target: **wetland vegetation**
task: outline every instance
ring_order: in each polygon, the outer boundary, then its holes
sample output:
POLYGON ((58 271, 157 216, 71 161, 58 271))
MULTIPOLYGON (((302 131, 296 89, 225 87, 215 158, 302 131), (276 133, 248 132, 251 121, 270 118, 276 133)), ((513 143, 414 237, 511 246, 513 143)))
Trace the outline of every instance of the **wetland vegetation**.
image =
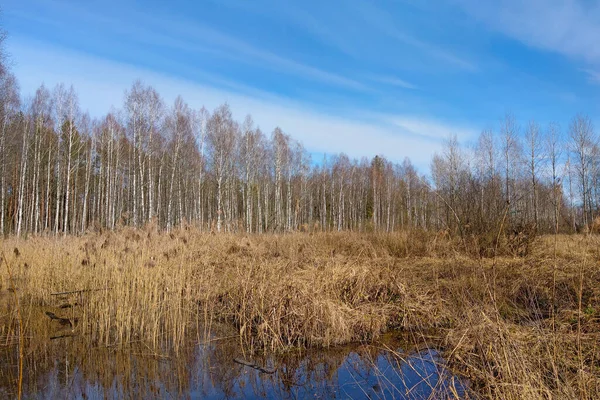
MULTIPOLYGON (((145 229, 124 229, 86 234, 82 237, 11 239, 1 242, 5 260, 1 277, 1 324, 2 385, 4 393, 15 394, 19 383, 19 354, 24 358, 21 370, 25 393, 44 393, 50 388, 40 384, 43 374, 54 372, 62 388, 67 378, 93 386, 96 394, 118 389, 113 377, 135 380, 150 364, 159 370, 163 362, 185 377, 168 388, 179 396, 194 396, 188 364, 207 361, 209 369, 193 369, 209 375, 212 367, 224 371, 252 371, 265 384, 263 371, 233 362, 237 357, 267 369, 278 368, 274 380, 281 379, 284 369, 286 357, 311 364, 344 346, 351 346, 338 361, 324 363, 329 380, 355 351, 366 351, 374 369, 379 356, 399 364, 419 353, 414 348, 435 351, 446 374, 455 378, 462 397, 507 398, 595 398, 600 387, 597 343, 600 335, 600 239, 592 235, 543 236, 531 243, 528 255, 500 255, 491 259, 463 252, 461 243, 422 232, 387 234, 331 233, 271 235, 210 235, 186 226, 165 234, 150 226, 145 229), (390 334, 403 337, 403 345, 391 345, 385 339, 390 334), (93 369, 101 364, 111 373, 103 377, 93 369), (210 356, 197 354, 208 346, 215 352, 210 356)), ((436 387, 451 397, 456 394, 446 384, 436 387)), ((394 397, 417 395, 401 387, 394 397)), ((258 392, 252 396, 276 396, 271 392, 258 392)), ((145 379, 142 390, 155 390, 145 379)), ((157 384, 166 390, 165 374, 157 384)), ((390 386, 379 397, 391 397, 390 386)))

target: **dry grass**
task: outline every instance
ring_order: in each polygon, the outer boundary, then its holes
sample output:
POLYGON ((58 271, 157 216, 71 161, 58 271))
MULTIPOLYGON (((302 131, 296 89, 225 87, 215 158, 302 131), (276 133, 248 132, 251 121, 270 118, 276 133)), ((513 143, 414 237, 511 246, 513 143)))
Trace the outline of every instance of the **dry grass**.
POLYGON ((13 346, 18 328, 11 291, 15 291, 20 302, 27 347, 40 346, 38 338, 72 333, 84 337, 90 345, 106 347, 142 344, 159 355, 178 350, 192 339, 201 340, 216 321, 232 324, 240 334, 240 342, 252 352, 281 351, 296 347, 318 347, 375 339, 390 329, 405 329, 421 339, 432 332, 445 343, 445 356, 452 366, 470 378, 478 393, 488 398, 597 398, 600 394, 600 240, 594 236, 543 237, 533 244, 527 256, 486 259, 470 256, 446 238, 422 233, 406 233, 387 235, 338 233, 248 236, 209 235, 185 228, 166 234, 149 227, 143 231, 130 229, 64 238, 7 239, 0 246, 11 266, 15 287, 11 287, 5 272, 0 272, 0 317, 3 323, 0 333, 0 346, 13 346), (58 295, 52 294, 86 289, 81 293, 58 295), (59 319, 51 320, 44 313, 53 312, 59 319))

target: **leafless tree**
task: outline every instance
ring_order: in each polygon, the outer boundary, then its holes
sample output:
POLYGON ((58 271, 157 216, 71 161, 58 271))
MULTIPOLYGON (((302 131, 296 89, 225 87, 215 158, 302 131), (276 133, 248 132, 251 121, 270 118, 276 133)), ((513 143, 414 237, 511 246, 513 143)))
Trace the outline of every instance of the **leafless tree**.
POLYGON ((527 161, 527 168, 531 181, 531 194, 534 219, 536 226, 539 224, 538 202, 538 177, 540 165, 543 161, 542 144, 540 134, 540 129, 538 124, 532 121, 531 120, 527 126, 525 140, 528 158, 527 161))
POLYGON ((590 185, 592 166, 592 151, 597 142, 592 123, 588 116, 582 115, 578 115, 572 120, 569 131, 571 150, 573 157, 573 165, 575 169, 580 187, 580 191, 582 204, 582 222, 585 227, 592 219, 591 189, 590 185))

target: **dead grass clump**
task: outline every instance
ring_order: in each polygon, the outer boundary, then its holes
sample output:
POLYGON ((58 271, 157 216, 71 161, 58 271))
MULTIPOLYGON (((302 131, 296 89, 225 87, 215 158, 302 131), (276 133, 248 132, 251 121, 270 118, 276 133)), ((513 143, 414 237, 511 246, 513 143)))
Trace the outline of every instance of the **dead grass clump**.
POLYGON ((520 223, 510 224, 497 222, 499 224, 491 224, 483 226, 476 225, 465 229, 464 238, 462 244, 466 253, 476 256, 488 258, 492 258, 500 256, 524 257, 528 255, 533 248, 535 243, 538 238, 536 224, 526 223, 520 223), (501 229, 497 228, 501 225, 501 229))
POLYGON ((267 265, 259 265, 244 270, 235 265, 222 272, 228 276, 206 301, 215 304, 215 314, 234 323, 240 330, 241 335, 255 348, 263 348, 271 350, 301 346, 327 346, 376 338, 398 320, 400 299, 403 292, 402 285, 386 279, 389 275, 382 271, 370 271, 365 267, 348 268, 335 263, 325 268, 309 265, 294 268, 292 261, 284 261, 267 265))
POLYGON ((596 217, 592 223, 591 224, 590 230, 591 232, 596 234, 600 233, 600 217, 596 217))
POLYGON ((372 244, 375 249, 380 249, 384 251, 387 256, 404 258, 407 257, 425 257, 438 256, 443 257, 454 252, 454 249, 460 248, 460 244, 457 240, 450 238, 446 231, 438 233, 415 229, 407 232, 383 233, 369 235, 366 239, 372 244))
POLYGON ((365 257, 376 258, 381 256, 378 251, 381 253, 382 248, 374 246, 369 238, 358 235, 344 233, 337 235, 332 235, 316 234, 317 238, 321 235, 322 242, 327 245, 327 254, 334 255, 338 255, 341 257, 365 257))
POLYGON ((389 268, 382 267, 376 268, 362 267, 352 267, 345 269, 340 273, 331 277, 330 285, 338 297, 346 303, 354 306, 365 303, 382 303, 380 304, 393 303, 400 304, 405 300, 407 292, 398 273, 389 268))
POLYGON ((507 324, 485 311, 469 313, 464 322, 464 328, 453 332, 447 337, 451 363, 470 377, 474 389, 486 398, 501 399, 538 399, 553 398, 557 388, 545 374, 553 369, 546 365, 540 365, 549 359, 543 338, 536 337, 534 329, 520 328, 507 324))

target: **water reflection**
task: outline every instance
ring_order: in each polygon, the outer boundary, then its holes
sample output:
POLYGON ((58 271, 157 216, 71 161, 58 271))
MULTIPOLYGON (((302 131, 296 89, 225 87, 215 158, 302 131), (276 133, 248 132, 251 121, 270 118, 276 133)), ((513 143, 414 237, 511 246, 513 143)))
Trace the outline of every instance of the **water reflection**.
MULTIPOLYGON (((466 385, 447 371, 437 351, 432 349, 416 350, 402 350, 402 346, 395 339, 383 344, 347 346, 329 350, 296 352, 279 358, 265 357, 251 357, 244 354, 236 340, 218 340, 198 345, 191 345, 176 358, 154 353, 143 346, 133 344, 127 351, 102 348, 88 348, 81 338, 65 338, 44 343, 32 349, 25 361, 25 398, 46 399, 162 398, 244 399, 365 398, 379 399, 396 398, 413 399, 466 397, 466 385), (268 374, 251 367, 234 362, 234 358, 250 360, 261 367, 277 367, 276 373, 268 374)), ((0 396, 13 397, 16 372, 16 353, 2 355, 4 373, 0 378, 0 396)))
MULTIPOLYGON (((213 367, 205 365, 195 369, 198 371, 191 394, 192 398, 223 399, 251 398, 272 399, 336 398, 407 399, 448 398, 465 397, 466 384, 450 374, 437 351, 430 349, 405 353, 401 350, 391 351, 378 346, 355 346, 319 352, 314 351, 280 359, 277 372, 273 375, 264 374, 246 366, 217 363, 216 366, 210 363, 212 353, 200 349, 198 359, 206 361, 213 367)), ((276 363, 271 359, 262 359, 266 365, 276 363)))

